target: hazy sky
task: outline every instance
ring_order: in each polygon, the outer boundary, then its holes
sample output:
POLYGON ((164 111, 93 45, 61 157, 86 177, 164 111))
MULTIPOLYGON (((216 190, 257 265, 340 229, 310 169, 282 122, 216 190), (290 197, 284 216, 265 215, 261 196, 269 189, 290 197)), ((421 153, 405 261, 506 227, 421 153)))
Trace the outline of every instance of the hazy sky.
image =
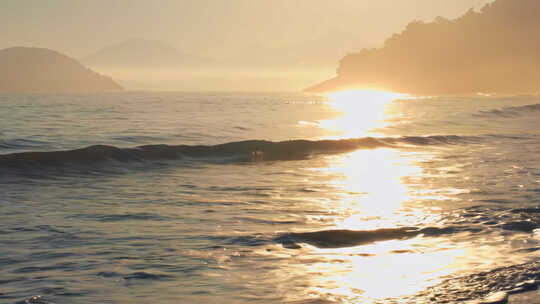
POLYGON ((19 45, 49 47, 76 57, 83 57, 106 45, 118 42, 131 37, 158 40, 171 44, 184 52, 221 59, 272 56, 276 51, 303 54, 311 58, 320 58, 321 64, 336 65, 341 55, 366 47, 379 46, 390 34, 402 30, 407 23, 415 19, 431 20, 438 15, 454 18, 471 8, 479 8, 490 0, 178 0, 161 0, 157 1, 135 0, 0 0, 0 48, 19 45))

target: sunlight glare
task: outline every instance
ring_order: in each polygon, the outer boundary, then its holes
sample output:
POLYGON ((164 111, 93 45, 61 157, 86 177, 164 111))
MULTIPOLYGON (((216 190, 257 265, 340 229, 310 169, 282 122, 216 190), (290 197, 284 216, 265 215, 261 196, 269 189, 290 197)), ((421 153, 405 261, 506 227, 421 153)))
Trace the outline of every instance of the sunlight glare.
POLYGON ((369 90, 364 90, 360 91, 345 91, 328 94, 327 97, 331 100, 328 104, 343 114, 339 118, 323 121, 319 124, 324 128, 332 132, 340 134, 339 138, 354 138, 370 136, 375 136, 377 135, 369 132, 373 129, 383 127, 386 114, 386 109, 394 100, 407 96, 402 94, 381 91, 369 90))
MULTIPOLYGON (((452 273, 457 269, 464 269, 468 266, 463 262, 469 253, 467 247, 453 249, 447 242, 419 235, 408 239, 400 239, 374 242, 370 244, 339 248, 320 248, 304 243, 302 257, 309 266, 301 267, 298 272, 310 275, 310 289, 312 294, 321 295, 332 295, 334 300, 355 301, 380 299, 410 295, 425 289, 442 281, 442 278, 452 273)), ((320 174, 332 177, 329 183, 333 189, 334 199, 324 204, 335 213, 332 228, 357 231, 399 227, 420 227, 419 222, 423 225, 439 226, 441 219, 439 213, 432 213, 429 207, 408 208, 417 201, 431 198, 432 194, 410 188, 406 181, 412 177, 425 175, 420 162, 434 156, 419 155, 413 151, 397 151, 393 149, 380 148, 371 150, 359 150, 343 155, 327 157, 329 164, 317 169, 320 174)), ((382 105, 392 99, 378 99, 382 105)))

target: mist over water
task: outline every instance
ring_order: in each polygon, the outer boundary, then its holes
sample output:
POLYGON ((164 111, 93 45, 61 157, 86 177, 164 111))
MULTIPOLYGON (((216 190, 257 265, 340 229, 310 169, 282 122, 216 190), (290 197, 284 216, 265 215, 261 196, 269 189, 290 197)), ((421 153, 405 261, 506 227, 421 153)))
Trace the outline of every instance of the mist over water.
POLYGON ((538 260, 540 252, 540 107, 539 97, 483 97, 414 99, 385 93, 357 92, 324 97, 299 94, 172 93, 125 93, 82 95, 0 95, 1 106, 11 109, 0 113, 0 243, 3 247, 0 262, 0 303, 209 303, 395 303, 461 302, 480 298, 497 291, 516 293, 534 288, 540 278, 538 260))

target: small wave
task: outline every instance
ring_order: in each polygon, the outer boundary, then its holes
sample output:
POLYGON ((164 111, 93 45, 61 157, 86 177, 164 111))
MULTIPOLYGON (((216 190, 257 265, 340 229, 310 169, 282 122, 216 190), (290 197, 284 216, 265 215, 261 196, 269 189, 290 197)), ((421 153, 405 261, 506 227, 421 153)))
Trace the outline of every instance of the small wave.
POLYGON ((48 146, 49 144, 50 143, 44 141, 34 140, 22 138, 14 138, 12 139, 0 139, 0 149, 10 150, 23 149, 30 149, 39 147, 48 146))
POLYGON ((538 285, 540 285, 540 274, 539 270, 540 262, 534 262, 498 268, 489 271, 471 274, 466 276, 449 279, 431 287, 427 290, 401 300, 408 303, 460 303, 464 302, 471 303, 507 303, 509 295, 522 293, 538 289, 538 285))
POLYGON ((327 230, 312 232, 283 234, 276 238, 276 241, 282 244, 287 248, 299 248, 297 242, 306 243, 321 248, 336 248, 349 247, 363 245, 380 241, 407 239, 420 235, 429 236, 439 236, 445 234, 455 233, 464 230, 454 227, 428 227, 424 228, 408 227, 400 228, 387 228, 372 230, 363 230, 359 231, 347 230, 327 230))
POLYGON ((195 159, 217 159, 239 161, 260 161, 299 160, 308 158, 314 154, 328 154, 348 152, 359 149, 394 148, 399 148, 430 145, 435 146, 452 144, 467 143, 475 139, 471 137, 450 135, 446 136, 441 136, 372 138, 372 137, 338 140, 321 140, 317 141, 305 140, 296 140, 277 142, 258 140, 241 141, 209 146, 203 145, 192 146, 188 145, 146 145, 133 148, 121 148, 104 145, 95 145, 80 149, 48 152, 25 152, 0 155, 0 168, 33 168, 37 166, 56 166, 75 163, 84 164, 94 164, 100 162, 113 160, 123 162, 162 160, 174 160, 186 158, 195 159))
POLYGON ((129 214, 107 214, 109 215, 101 214, 95 214, 75 215, 71 217, 76 218, 87 220, 90 220, 102 222, 109 222, 132 221, 160 221, 171 220, 172 218, 156 214, 148 213, 133 213, 129 214))
POLYGON ((525 220, 523 221, 515 221, 502 224, 500 227, 505 230, 515 231, 522 232, 532 232, 536 229, 539 228, 539 223, 536 222, 531 220, 525 220))
POLYGON ((129 274, 122 277, 126 280, 169 280, 173 278, 172 276, 164 274, 157 274, 146 272, 136 272, 129 274))
POLYGON ((160 137, 147 136, 137 135, 138 136, 132 135, 134 136, 117 136, 110 138, 116 141, 126 142, 138 144, 136 143, 145 143, 158 141, 164 139, 160 137))
POLYGON ((507 107, 496 109, 485 110, 481 110, 473 115, 477 117, 495 116, 496 117, 517 117, 523 114, 529 113, 540 112, 540 104, 530 104, 530 105, 511 107, 507 107))
POLYGON ((54 303, 50 301, 45 299, 41 296, 34 296, 30 297, 21 301, 16 302, 16 304, 54 304, 54 303))
POLYGON ((122 278, 125 280, 168 280, 174 277, 170 275, 164 274, 160 273, 160 274, 145 272, 141 271, 139 272, 135 272, 128 274, 123 274, 118 272, 110 271, 104 271, 96 274, 98 276, 106 278, 122 278))
POLYGON ((540 206, 525 208, 508 209, 504 208, 491 208, 483 206, 474 206, 460 211, 460 216, 451 221, 446 221, 446 226, 440 227, 407 227, 385 228, 373 230, 327 230, 297 233, 284 233, 275 238, 275 242, 280 243, 287 248, 296 249, 301 247, 297 243, 306 243, 321 248, 335 248, 350 247, 368 244, 380 241, 409 239, 417 236, 436 237, 460 233, 480 233, 497 230, 502 231, 512 231, 522 233, 532 233, 540 227, 540 217, 538 213, 540 206))

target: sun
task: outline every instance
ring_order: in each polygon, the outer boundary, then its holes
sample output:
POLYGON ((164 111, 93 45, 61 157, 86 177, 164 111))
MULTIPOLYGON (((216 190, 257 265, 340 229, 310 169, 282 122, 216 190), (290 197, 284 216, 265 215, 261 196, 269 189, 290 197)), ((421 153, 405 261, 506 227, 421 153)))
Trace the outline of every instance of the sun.
POLYGON ((383 127, 386 116, 386 109, 394 100, 406 97, 406 95, 397 93, 373 90, 354 90, 352 91, 345 91, 328 94, 327 96, 330 100, 329 105, 343 114, 338 118, 321 122, 322 127, 336 133, 340 134, 339 138, 354 138, 370 136, 376 136, 369 131, 373 129, 383 127))

